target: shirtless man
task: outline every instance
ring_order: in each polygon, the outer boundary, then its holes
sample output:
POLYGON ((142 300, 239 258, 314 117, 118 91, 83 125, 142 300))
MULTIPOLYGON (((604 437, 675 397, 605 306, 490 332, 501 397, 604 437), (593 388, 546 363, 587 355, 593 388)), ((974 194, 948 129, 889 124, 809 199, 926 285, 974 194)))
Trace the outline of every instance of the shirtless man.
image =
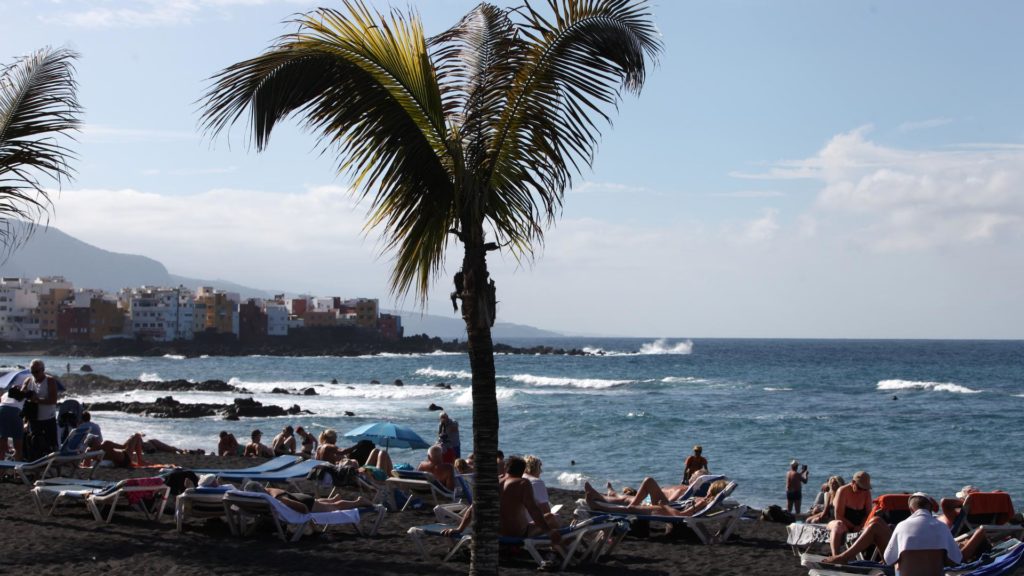
POLYGON ((226 431, 221 431, 219 434, 219 439, 217 451, 219 456, 238 456, 240 452, 240 447, 238 442, 234 435, 226 431))
POLYGON ((279 455, 294 454, 296 445, 294 434, 294 430, 291 425, 287 425, 281 432, 273 438, 271 448, 275 455, 279 455))
POLYGON ((454 490, 454 469, 452 464, 444 462, 443 449, 438 445, 433 445, 428 449, 427 460, 420 463, 417 469, 419 471, 430 472, 440 484, 449 490, 454 490))
MULTIPOLYGON (((552 515, 545 515, 536 504, 531 483, 523 477, 526 467, 526 461, 518 456, 511 456, 505 460, 506 474, 499 484, 500 498, 500 509, 499 532, 500 536, 523 537, 530 537, 547 534, 555 545, 561 542, 561 534, 558 528, 557 518, 552 515)), ((470 524, 472 513, 472 505, 466 511, 458 527, 442 530, 442 535, 448 536, 463 532, 470 524)))
POLYGON ((799 463, 796 459, 790 463, 790 469, 787 473, 786 478, 786 486, 787 512, 791 512, 795 515, 799 515, 802 497, 802 485, 807 483, 809 478, 808 468, 805 464, 802 469, 798 471, 799 463))
POLYGON ((251 441, 245 448, 242 456, 249 457, 265 457, 270 458, 274 456, 273 452, 268 446, 261 444, 262 432, 258 429, 251 432, 251 441))
POLYGON ((864 471, 859 471, 854 474, 851 483, 840 487, 835 496, 834 505, 834 519, 828 525, 830 532, 830 546, 833 557, 838 555, 848 533, 861 531, 870 511, 872 502, 870 475, 864 471))
POLYGON ((689 480, 695 472, 702 469, 706 470, 708 469, 707 460, 702 455, 702 445, 695 445, 693 448, 693 454, 687 457, 684 463, 684 470, 681 484, 688 484, 689 480))
POLYGON ((729 483, 725 480, 718 480, 712 483, 706 496, 693 499, 688 507, 680 508, 671 505, 674 501, 657 483, 653 478, 648 477, 644 479, 635 495, 623 505, 616 501, 610 501, 609 497, 601 494, 588 483, 583 484, 587 503, 594 509, 599 510, 621 512, 632 514, 674 516, 691 516, 709 504, 729 483), (643 503, 650 495, 650 504, 643 503))

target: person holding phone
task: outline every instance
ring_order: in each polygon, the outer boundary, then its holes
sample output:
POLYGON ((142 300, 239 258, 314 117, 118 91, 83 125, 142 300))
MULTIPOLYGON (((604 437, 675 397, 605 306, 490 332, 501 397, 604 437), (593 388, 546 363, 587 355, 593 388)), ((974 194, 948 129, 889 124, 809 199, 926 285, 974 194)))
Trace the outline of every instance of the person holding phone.
POLYGON ((786 478, 786 489, 787 511, 799 516, 802 497, 802 485, 807 483, 809 478, 808 466, 804 465, 800 469, 800 463, 795 459, 790 462, 790 469, 787 473, 786 478))

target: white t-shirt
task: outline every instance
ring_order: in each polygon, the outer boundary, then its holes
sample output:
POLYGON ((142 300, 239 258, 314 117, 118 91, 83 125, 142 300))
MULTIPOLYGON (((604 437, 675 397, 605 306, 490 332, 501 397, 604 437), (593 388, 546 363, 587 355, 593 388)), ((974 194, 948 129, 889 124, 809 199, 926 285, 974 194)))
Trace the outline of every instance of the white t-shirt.
POLYGON ((530 481, 534 496, 535 502, 538 504, 544 504, 549 503, 549 496, 544 481, 539 478, 524 474, 524 477, 530 481))
MULTIPOLYGON (((48 384, 50 377, 44 378, 42 382, 36 382, 33 376, 28 376, 29 389, 35 391, 37 400, 48 400, 49 388, 48 384)), ((56 404, 39 404, 37 420, 43 421, 52 419, 56 417, 56 412, 57 408, 56 404)))
POLYGON ((919 509, 908 518, 898 524, 894 530, 884 553, 884 560, 887 565, 894 565, 898 561, 900 553, 907 550, 945 550, 946 554, 950 561, 957 563, 962 562, 962 554, 950 531, 949 527, 934 517, 929 510, 919 509))

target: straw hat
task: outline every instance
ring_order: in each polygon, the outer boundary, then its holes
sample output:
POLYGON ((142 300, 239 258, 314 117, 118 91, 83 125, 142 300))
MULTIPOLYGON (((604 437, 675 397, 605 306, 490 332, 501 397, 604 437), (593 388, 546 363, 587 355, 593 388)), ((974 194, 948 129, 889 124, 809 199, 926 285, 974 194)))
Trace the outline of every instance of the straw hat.
POLYGON ((968 494, 980 491, 972 485, 965 485, 960 491, 955 494, 957 498, 962 500, 966 498, 968 494))

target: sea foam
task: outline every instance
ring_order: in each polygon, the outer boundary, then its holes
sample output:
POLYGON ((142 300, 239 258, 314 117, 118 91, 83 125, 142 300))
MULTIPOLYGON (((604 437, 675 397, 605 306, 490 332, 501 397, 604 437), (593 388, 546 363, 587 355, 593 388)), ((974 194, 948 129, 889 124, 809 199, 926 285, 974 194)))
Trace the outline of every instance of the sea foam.
POLYGON ((967 387, 952 383, 945 383, 925 381, 916 381, 896 379, 878 381, 877 389, 882 391, 903 390, 918 390, 935 391, 966 394, 974 394, 982 392, 967 387))
POLYGON ((640 349, 640 354, 648 355, 665 354, 670 354, 687 355, 692 353, 693 347, 693 341, 687 340, 671 344, 665 339, 659 339, 653 342, 643 344, 640 349))
POLYGON ((471 379, 472 375, 470 371, 460 370, 456 371, 435 369, 431 367, 418 369, 414 372, 418 375, 434 378, 459 379, 471 379))
POLYGON ((165 380, 158 374, 154 372, 150 373, 146 372, 143 372, 138 379, 143 382, 161 382, 165 380))
POLYGON ((706 379, 696 377, 692 377, 686 376, 687 377, 668 376, 670 377, 665 377, 660 380, 663 383, 705 383, 709 381, 706 379))
POLYGON ((559 487, 570 489, 580 489, 588 479, 588 477, 580 473, 566 472, 562 472, 557 475, 556 480, 559 487))
MULTIPOLYGON (((457 405, 464 406, 472 406, 473 402, 472 395, 472 389, 470 386, 459 394, 455 401, 457 405)), ((516 390, 497 386, 495 394, 498 401, 507 400, 514 397, 519 393, 516 390)))
POLYGON ((550 377, 531 375, 533 374, 518 374, 509 377, 514 381, 535 386, 568 387, 596 389, 603 389, 633 383, 633 380, 619 380, 587 378, 550 377))

